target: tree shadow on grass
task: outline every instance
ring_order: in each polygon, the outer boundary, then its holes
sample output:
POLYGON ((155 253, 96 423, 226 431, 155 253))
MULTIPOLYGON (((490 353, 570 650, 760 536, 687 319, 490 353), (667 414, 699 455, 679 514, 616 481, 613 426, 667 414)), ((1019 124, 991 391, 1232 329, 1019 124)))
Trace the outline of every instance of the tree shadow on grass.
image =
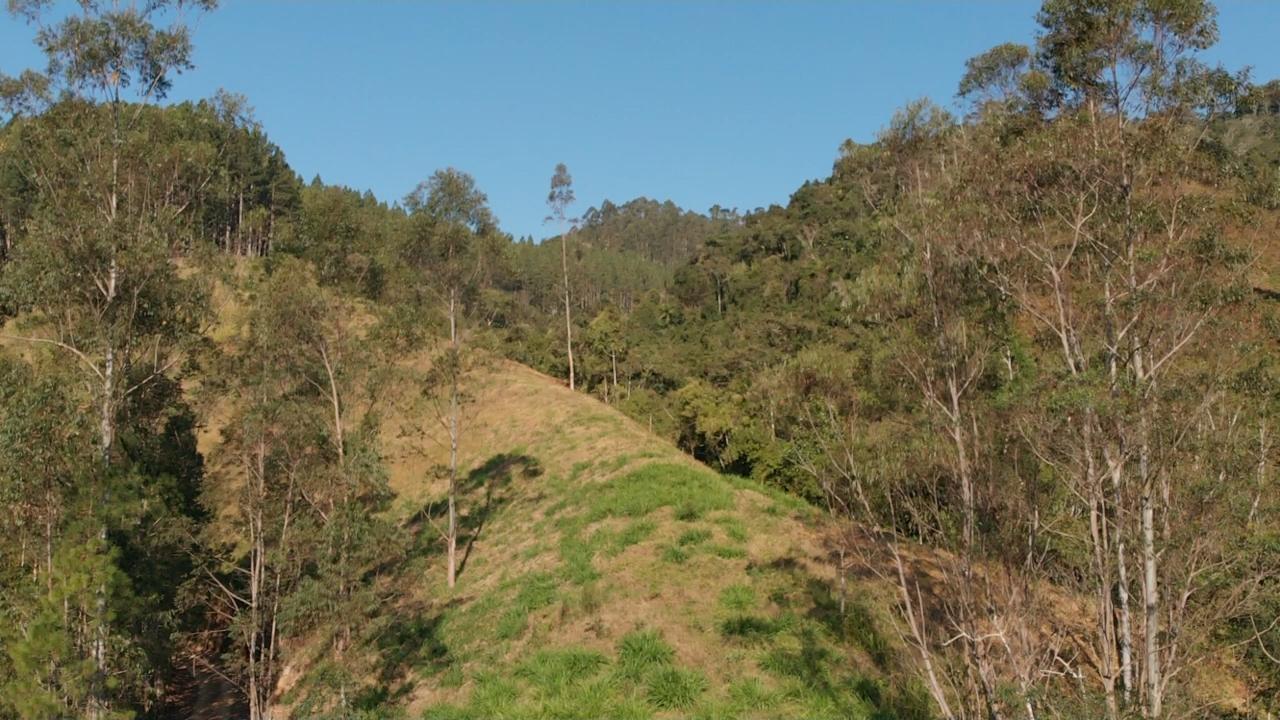
MULTIPOLYGON (((463 572, 474 548, 491 517, 512 500, 511 485, 517 478, 526 480, 538 477, 544 472, 541 463, 535 458, 526 454, 502 453, 493 456, 458 481, 459 541, 462 545, 462 555, 459 561, 458 574, 463 572)), ((438 555, 445 550, 439 533, 447 521, 447 496, 430 501, 408 519, 408 529, 413 539, 413 554, 422 557, 438 555)))
POLYGON ((510 501, 510 493, 506 491, 517 474, 524 481, 542 476, 543 470, 540 462, 534 457, 522 454, 509 454, 503 453, 494 456, 479 467, 470 472, 461 486, 464 493, 471 494, 482 487, 484 495, 483 504, 463 517, 462 528, 466 541, 458 569, 460 575, 465 568, 473 549, 490 517, 501 507, 510 501))
POLYGON ((399 608, 380 630, 370 638, 370 644, 377 650, 376 682, 359 693, 353 703, 358 707, 374 708, 405 698, 417 685, 409 676, 411 670, 421 676, 435 675, 449 668, 453 661, 447 645, 440 635, 441 625, 448 610, 461 601, 456 598, 444 606, 411 605, 399 608))

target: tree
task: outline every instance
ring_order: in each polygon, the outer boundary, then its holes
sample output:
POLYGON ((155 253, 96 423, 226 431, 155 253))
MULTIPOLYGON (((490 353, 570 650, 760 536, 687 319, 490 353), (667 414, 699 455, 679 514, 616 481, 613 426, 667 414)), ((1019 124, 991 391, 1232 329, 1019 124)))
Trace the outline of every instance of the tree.
POLYGON ((487 197, 477 188, 473 177, 450 168, 436 172, 405 198, 405 205, 410 214, 411 226, 403 252, 404 259, 418 275, 418 279, 442 304, 448 327, 448 345, 444 352, 436 355, 426 389, 427 394, 434 396, 442 389, 446 399, 437 413, 446 428, 449 440, 447 519, 442 535, 446 545, 448 587, 454 588, 457 576, 459 448, 462 433, 461 420, 466 359, 463 354, 464 331, 461 326, 468 303, 472 303, 487 264, 493 260, 485 245, 496 230, 496 222, 487 205, 487 197))
POLYGON ((311 268, 300 260, 284 259, 261 283, 233 353, 226 360, 222 382, 237 411, 214 458, 226 484, 240 489, 229 511, 216 505, 221 497, 216 491, 205 501, 229 523, 238 542, 225 543, 225 527, 214 526, 206 540, 203 586, 208 604, 234 642, 217 672, 235 679, 247 698, 251 719, 269 718, 286 638, 313 629, 330 654, 333 704, 347 713, 354 673, 348 653, 361 617, 378 604, 371 596, 372 568, 386 561, 395 544, 389 527, 380 515, 389 496, 377 447, 378 418, 370 409, 376 397, 379 360, 351 327, 357 309, 317 283, 311 268))
MULTIPOLYGON (((147 136, 136 132, 145 105, 165 95, 174 75, 191 67, 192 46, 183 11, 213 9, 215 0, 172 0, 127 6, 81 3, 81 10, 42 27, 36 41, 48 59, 47 75, 26 74, 23 82, 1 84, 24 97, 10 97, 9 108, 36 107, 57 88, 64 99, 52 111, 57 118, 33 150, 43 191, 27 229, 28 236, 5 266, 3 285, 45 334, 20 337, 24 341, 60 348, 82 368, 84 378, 94 390, 98 426, 99 494, 90 511, 98 517, 101 552, 106 552, 112 480, 125 480, 116 456, 120 413, 138 393, 174 367, 180 342, 192 335, 201 310, 188 284, 180 280, 167 257, 173 211, 151 204, 147 190, 152 179, 147 136)), ((96 669, 87 716, 100 719, 113 714, 107 678, 111 674, 109 593, 105 580, 97 586, 91 652, 96 669)), ((39 0, 18 0, 9 4, 13 15, 40 23, 50 4, 39 0)))
POLYGON ((996 286, 1053 341, 1054 352, 1039 357, 1050 407, 1036 409, 1041 425, 1030 436, 1041 460, 1067 481, 1086 518, 1096 616, 1093 662, 1102 681, 1107 715, 1118 718, 1130 702, 1140 702, 1145 717, 1162 717, 1169 676, 1184 661, 1178 643, 1166 642, 1162 626, 1184 612, 1161 594, 1173 567, 1190 589, 1212 561, 1202 547, 1188 547, 1158 527, 1158 517, 1169 518, 1177 505, 1173 459, 1187 451, 1192 419, 1213 412, 1217 390, 1171 393, 1172 378, 1191 370, 1199 336, 1227 305, 1239 263, 1232 252, 1195 250, 1214 246, 1219 212, 1205 187, 1214 172, 1199 149, 1207 123, 1223 111, 1219 91, 1233 80, 1198 66, 1193 55, 1216 39, 1213 8, 1205 2, 1045 3, 1038 18, 1043 28, 1036 62, 1048 72, 1056 99, 1056 117, 1019 142, 1022 153, 1008 152, 998 130, 982 152, 1006 167, 983 169, 982 177, 1013 178, 1010 183, 986 183, 975 200, 986 209, 987 228, 976 232, 996 286), (1140 567, 1141 616, 1131 611, 1131 567, 1140 567))
POLYGON ((607 357, 610 365, 610 375, 605 377, 605 402, 610 402, 616 397, 618 390, 618 362, 620 354, 625 354, 626 343, 622 321, 617 311, 611 306, 607 306, 592 321, 587 330, 587 344, 599 357, 607 357))
POLYGON ((575 389, 575 378, 573 349, 570 284, 568 265, 568 242, 570 234, 576 229, 577 221, 567 216, 567 209, 575 200, 571 177, 565 164, 558 163, 550 182, 551 188, 547 200, 551 213, 547 221, 556 223, 560 230, 559 240, 561 253, 566 345, 568 362, 568 377, 570 390, 575 389))

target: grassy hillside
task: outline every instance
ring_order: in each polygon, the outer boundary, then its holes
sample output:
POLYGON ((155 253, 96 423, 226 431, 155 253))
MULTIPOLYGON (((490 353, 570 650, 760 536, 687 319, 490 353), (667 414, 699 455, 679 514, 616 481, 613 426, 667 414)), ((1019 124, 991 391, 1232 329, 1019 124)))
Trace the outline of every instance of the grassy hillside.
MULTIPOLYGON (((405 675, 412 710, 427 709, 426 717, 622 717, 693 713, 716 717, 796 715, 872 717, 891 700, 872 680, 874 660, 888 661, 888 648, 870 614, 862 614, 860 628, 840 628, 829 580, 819 568, 820 544, 804 521, 808 511, 794 501, 710 472, 613 410, 523 367, 501 362, 487 370, 477 391, 473 424, 468 525, 474 529, 461 582, 451 597, 444 592, 428 550, 421 562, 427 580, 414 595, 431 610, 409 624, 425 635, 435 656, 405 675)), ((408 511, 432 491, 401 475, 394 480, 408 511)))
MULTIPOLYGON (((473 374, 465 424, 462 571, 452 592, 444 584, 442 547, 426 508, 446 491, 434 468, 447 457, 442 432, 433 432, 430 410, 410 392, 393 392, 383 418, 384 453, 396 498, 393 511, 411 539, 409 558, 383 590, 388 606, 365 632, 361 653, 368 681, 356 705, 395 705, 414 718, 582 717, 926 717, 922 695, 887 682, 896 664, 886 601, 872 583, 853 584, 843 621, 813 510, 791 498, 709 470, 612 408, 562 386, 558 381, 514 363, 493 360, 473 374)), ((303 646, 293 648, 280 684, 283 703, 305 716, 308 684, 323 682, 323 665, 303 646)), ((204 451, 216 450, 219 433, 212 427, 203 434, 204 451)), ((409 378, 426 363, 405 362, 409 378)))
MULTIPOLYGON (((452 594, 444 589, 431 531, 421 532, 418 559, 402 576, 408 580, 397 617, 388 618, 378 647, 384 672, 379 692, 402 694, 411 713, 431 717, 633 717, 697 715, 711 717, 799 716, 902 717, 909 702, 876 680, 892 659, 883 624, 869 608, 885 606, 864 596, 843 625, 808 509, 791 499, 711 472, 614 410, 523 367, 502 361, 484 370, 477 379, 466 454, 470 470, 464 511, 469 532, 461 581, 452 594)), ((393 482, 408 520, 444 487, 424 482, 422 457, 401 438, 388 437, 393 482)))

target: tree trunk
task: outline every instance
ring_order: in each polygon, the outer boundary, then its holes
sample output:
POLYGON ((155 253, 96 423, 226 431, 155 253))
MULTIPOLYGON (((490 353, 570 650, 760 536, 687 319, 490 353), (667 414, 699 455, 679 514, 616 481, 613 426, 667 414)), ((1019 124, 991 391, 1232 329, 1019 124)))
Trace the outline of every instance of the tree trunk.
POLYGON ((456 289, 451 288, 449 298, 450 340, 454 366, 451 373, 450 406, 449 426, 450 446, 448 499, 448 523, 446 535, 447 551, 447 584, 450 589, 456 585, 457 562, 457 524, 456 497, 458 466, 459 426, 459 383, 460 361, 456 314, 457 306, 456 289))
MULTIPOLYGON (((105 514, 108 510, 111 500, 109 485, 109 474, 116 429, 115 402, 118 369, 114 338, 108 335, 102 375, 102 395, 100 399, 100 460, 102 467, 101 512, 105 514)), ((94 720, 105 717, 110 709, 106 697, 108 621, 106 579, 104 578, 96 589, 94 604, 94 633, 92 655, 94 663, 94 676, 90 693, 89 716, 94 720)), ((111 257, 105 291, 105 299, 108 304, 114 302, 118 283, 118 270, 116 259, 111 257)), ((98 535, 104 554, 108 540, 106 519, 98 521, 98 535)), ((111 206, 113 217, 117 203, 114 191, 111 197, 111 206)))
POLYGON ((564 299, 564 306, 566 326, 566 341, 568 361, 568 374, 569 386, 571 390, 575 390, 575 376, 572 337, 571 307, 570 290, 567 262, 567 254, 568 232, 561 236, 561 246, 564 299))
POLYGON ((899 595, 907 622, 908 628, 917 647, 929 691, 938 707, 941 717, 945 720, 955 720, 955 715, 951 709, 944 690, 937 676, 924 627, 925 616, 922 609, 918 617, 912 597, 911 588, 907 580, 903 563, 895 539, 891 545, 897 573, 899 595))
MULTIPOLYGON (((1134 677, 1132 657, 1132 627, 1125 541, 1122 520, 1118 512, 1114 524, 1115 554, 1117 566, 1117 598, 1119 605, 1119 644, 1122 684, 1122 699, 1126 705, 1130 704, 1134 682, 1134 677)), ((1121 489, 1122 485, 1123 461, 1118 451, 1113 454, 1109 448, 1107 452, 1110 468, 1111 481, 1115 508, 1122 507, 1121 489)))
POLYGON ((1159 640, 1159 596, 1157 556, 1155 546, 1153 480, 1150 476, 1149 439, 1148 421, 1144 410, 1140 420, 1139 470, 1142 483, 1142 492, 1140 509, 1143 552, 1146 674, 1147 686, 1147 717, 1151 720, 1158 720, 1162 713, 1161 662, 1159 640))
POLYGON ((1083 475, 1085 490, 1090 500, 1089 514, 1091 546, 1095 573, 1097 652, 1098 673, 1101 680, 1109 719, 1118 720, 1120 714, 1116 691, 1116 673, 1114 656, 1116 644, 1112 595, 1111 569, 1109 560, 1110 546, 1107 515, 1106 493, 1102 488, 1095 461, 1093 432, 1095 420, 1093 413, 1089 411, 1083 421, 1082 435, 1083 475))

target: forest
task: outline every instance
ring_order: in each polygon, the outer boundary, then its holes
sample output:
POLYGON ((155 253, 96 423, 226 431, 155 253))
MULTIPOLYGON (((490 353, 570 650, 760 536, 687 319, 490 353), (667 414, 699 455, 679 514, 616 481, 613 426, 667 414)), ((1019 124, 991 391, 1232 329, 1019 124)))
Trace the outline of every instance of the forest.
POLYGON ((875 142, 840 144, 830 172, 768 208, 695 211, 647 197, 581 208, 570 167, 547 168, 548 239, 505 233, 477 180, 459 168, 425 169, 422 182, 394 199, 298 176, 244 97, 223 91, 201 102, 168 102, 168 92, 198 65, 192 18, 217 10, 215 0, 121 3, 9 0, 11 21, 31 23, 47 63, 0 79, 0 718, 485 719, 489 718, 1264 719, 1280 714, 1280 115, 1280 84, 1202 60, 1219 36, 1209 0, 1043 0, 1033 44, 1003 43, 967 61, 954 101, 915 100, 888 118, 875 142))

